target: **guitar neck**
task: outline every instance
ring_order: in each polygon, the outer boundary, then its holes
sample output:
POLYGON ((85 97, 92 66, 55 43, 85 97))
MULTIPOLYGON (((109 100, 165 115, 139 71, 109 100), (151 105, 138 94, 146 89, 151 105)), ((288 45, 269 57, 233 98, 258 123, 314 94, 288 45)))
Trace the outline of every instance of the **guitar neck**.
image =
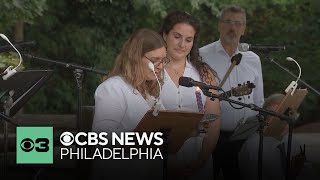
POLYGON ((224 93, 219 94, 218 96, 221 97, 227 97, 225 98, 233 96, 232 95, 232 91, 230 91, 232 90, 228 91, 224 93))
POLYGON ((224 93, 218 95, 219 97, 223 97, 228 98, 233 96, 237 97, 251 94, 252 92, 252 88, 253 88, 256 86, 252 83, 247 82, 249 83, 245 84, 236 86, 238 87, 230 88, 232 89, 224 93))

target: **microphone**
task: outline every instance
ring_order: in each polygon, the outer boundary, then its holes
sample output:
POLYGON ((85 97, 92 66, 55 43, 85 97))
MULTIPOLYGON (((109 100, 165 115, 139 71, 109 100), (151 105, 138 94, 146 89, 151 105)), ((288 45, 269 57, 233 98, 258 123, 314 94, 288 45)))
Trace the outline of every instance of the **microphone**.
MULTIPOLYGON (((152 114, 155 116, 158 116, 159 110, 160 112, 161 104, 159 101, 159 98, 158 98, 154 106, 154 109, 152 114)), ((155 76, 159 86, 160 92, 161 94, 161 90, 162 91, 160 82, 155 72, 155 71, 154 67, 155 68, 153 63, 149 61, 148 66, 151 71, 152 69, 152 73, 153 72, 155 76)), ((160 93, 159 96, 160 98, 160 93)))
POLYGON ((148 65, 149 69, 152 70, 152 71, 154 74, 158 83, 160 91, 161 93, 162 88, 161 90, 161 85, 159 80, 155 72, 154 66, 153 63, 149 62, 148 65))
POLYGON ((183 76, 179 78, 179 85, 187 87, 197 86, 201 89, 209 90, 210 89, 218 90, 222 90, 222 88, 217 86, 210 85, 205 83, 196 81, 189 77, 183 77, 183 76))
POLYGON ((244 43, 239 43, 238 47, 239 51, 244 52, 251 50, 256 51, 254 50, 259 51, 265 51, 269 52, 274 51, 279 51, 284 50, 287 48, 284 46, 280 46, 266 45, 262 45, 256 44, 256 45, 244 43))
POLYGON ((242 57, 242 55, 243 54, 239 53, 235 55, 234 55, 231 59, 232 64, 229 67, 224 76, 222 81, 220 82, 219 86, 222 87, 229 76, 234 67, 234 66, 238 65, 241 61, 242 57))
MULTIPOLYGON (((35 47, 36 45, 35 41, 29 41, 27 42, 20 42, 13 44, 17 49, 23 49, 29 47, 35 47)), ((10 45, 4 45, 6 46, 1 46, 0 49, 0 53, 3 52, 11 51, 14 48, 10 45)))
POLYGON ((296 81, 292 81, 288 87, 286 88, 285 92, 288 93, 291 89, 291 95, 293 95, 298 85, 298 83, 297 83, 299 80, 301 76, 301 68, 298 62, 292 58, 291 57, 287 57, 286 59, 287 61, 291 61, 295 63, 296 63, 297 67, 298 65, 299 71, 299 75, 296 81))
POLYGON ((0 37, 8 42, 14 49, 18 54, 19 55, 20 61, 18 65, 14 68, 12 67, 14 66, 9 66, 2 74, 1 72, 3 80, 6 80, 12 76, 16 73, 17 73, 17 70, 16 69, 20 66, 22 62, 22 58, 20 53, 10 41, 5 35, 0 33, 0 37))

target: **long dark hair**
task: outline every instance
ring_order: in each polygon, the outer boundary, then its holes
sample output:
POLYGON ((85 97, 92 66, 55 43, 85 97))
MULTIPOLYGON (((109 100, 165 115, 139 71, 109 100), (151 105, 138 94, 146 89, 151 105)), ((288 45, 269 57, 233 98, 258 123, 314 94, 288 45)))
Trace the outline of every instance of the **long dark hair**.
POLYGON ((185 23, 191 25, 194 29, 196 33, 195 34, 193 42, 193 45, 189 55, 188 54, 188 58, 190 62, 196 69, 199 73, 201 80, 203 81, 211 84, 213 81, 212 76, 209 74, 213 74, 217 78, 217 74, 207 63, 203 62, 202 58, 199 54, 199 40, 200 24, 198 20, 193 16, 186 12, 182 11, 176 11, 169 13, 165 18, 159 33, 162 35, 165 34, 169 34, 169 33, 177 23, 185 23))

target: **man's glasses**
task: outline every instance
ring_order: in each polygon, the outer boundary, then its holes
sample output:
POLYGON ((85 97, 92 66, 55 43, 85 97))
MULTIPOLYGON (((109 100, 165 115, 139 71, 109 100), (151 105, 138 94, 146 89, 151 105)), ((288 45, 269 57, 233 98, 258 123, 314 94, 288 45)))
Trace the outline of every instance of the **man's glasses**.
POLYGON ((228 25, 234 25, 240 27, 238 26, 243 26, 244 24, 244 23, 240 21, 226 20, 220 20, 220 22, 221 22, 228 25))
POLYGON ((170 59, 166 57, 165 57, 160 60, 159 59, 161 58, 155 58, 153 57, 149 58, 145 56, 144 57, 150 61, 150 62, 154 64, 154 66, 158 66, 162 63, 163 66, 167 65, 170 61, 170 59))

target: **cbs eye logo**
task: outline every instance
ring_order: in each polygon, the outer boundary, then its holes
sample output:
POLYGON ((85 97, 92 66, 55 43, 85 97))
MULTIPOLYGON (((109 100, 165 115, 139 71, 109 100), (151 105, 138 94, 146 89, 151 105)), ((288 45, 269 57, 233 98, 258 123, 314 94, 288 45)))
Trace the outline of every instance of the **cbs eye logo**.
POLYGON ((33 140, 29 138, 25 138, 21 141, 20 146, 20 148, 25 152, 30 152, 34 149, 38 152, 48 152, 49 150, 49 139, 45 138, 38 138, 33 141, 33 140))
POLYGON ((65 132, 60 135, 60 140, 61 144, 65 145, 63 146, 68 146, 72 145, 72 144, 74 141, 74 137, 72 133, 70 132, 65 132))

